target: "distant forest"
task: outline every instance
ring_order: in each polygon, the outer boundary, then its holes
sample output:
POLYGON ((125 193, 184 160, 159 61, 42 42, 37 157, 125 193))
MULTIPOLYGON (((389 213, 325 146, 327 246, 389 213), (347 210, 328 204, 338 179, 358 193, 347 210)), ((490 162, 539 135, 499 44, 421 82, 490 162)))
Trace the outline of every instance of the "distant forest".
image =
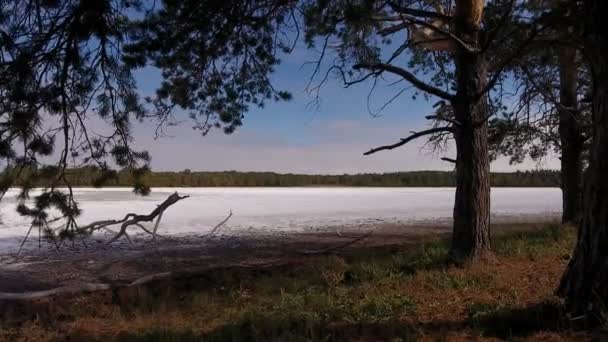
MULTIPOLYGON (((144 175, 143 179, 146 184, 153 187, 266 187, 321 186, 384 187, 455 187, 455 173, 444 171, 421 171, 405 172, 332 175, 284 174, 269 172, 238 172, 234 171, 216 172, 195 172, 188 170, 178 172, 149 172, 144 175)), ((491 185, 497 187, 560 187, 560 176, 559 171, 551 170, 536 170, 532 171, 521 171, 510 173, 491 173, 491 185)), ((68 170, 66 176, 72 186, 95 186, 102 177, 100 171, 92 168, 68 170)), ((133 180, 130 173, 126 171, 120 171, 105 180, 103 186, 133 186, 133 180)), ((33 186, 45 184, 44 176, 38 176, 33 186)))

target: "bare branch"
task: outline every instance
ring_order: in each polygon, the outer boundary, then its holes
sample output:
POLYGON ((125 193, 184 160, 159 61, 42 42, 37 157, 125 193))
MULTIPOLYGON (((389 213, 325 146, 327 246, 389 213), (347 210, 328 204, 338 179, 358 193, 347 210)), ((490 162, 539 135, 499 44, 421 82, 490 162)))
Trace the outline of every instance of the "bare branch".
POLYGON ((155 208, 150 214, 146 215, 133 215, 132 213, 132 218, 124 221, 121 226, 120 230, 113 238, 109 240, 106 244, 110 244, 117 240, 121 237, 126 235, 127 228, 132 225, 140 224, 138 223, 143 222, 151 222, 164 212, 167 208, 181 200, 190 197, 188 196, 181 196, 176 192, 171 195, 162 203, 155 208))
POLYGON ((529 82, 541 96, 553 104, 556 108, 572 113, 574 112, 574 108, 566 107, 557 99, 549 92, 545 91, 536 81, 536 77, 532 73, 526 65, 521 65, 520 67, 529 82))
POLYGON ((428 120, 433 120, 444 121, 452 124, 455 126, 461 126, 461 123, 458 121, 454 119, 449 118, 439 115, 429 115, 424 117, 428 120))
POLYGON ((508 9, 504 12, 495 28, 488 33, 486 41, 482 48, 482 52, 486 52, 491 46, 499 33, 504 27, 508 19, 510 19, 513 11, 514 0, 511 0, 508 5, 508 9))
POLYGON ((344 243, 329 247, 317 250, 305 250, 300 252, 301 254, 310 255, 314 255, 332 253, 336 252, 338 250, 343 249, 352 245, 370 236, 375 231, 373 230, 370 231, 358 237, 344 243))
POLYGON ((454 128, 448 127, 436 127, 438 128, 433 128, 426 130, 418 132, 413 132, 413 134, 406 138, 401 139, 401 141, 397 143, 390 145, 383 146, 371 149, 363 155, 370 155, 383 150, 391 150, 399 147, 404 145, 413 140, 423 136, 444 132, 452 132, 454 128))
POLYGON ((229 215, 222 221, 215 226, 208 234, 204 235, 204 237, 208 237, 216 233, 219 229, 221 227, 231 218, 233 214, 232 210, 230 210, 229 215))
POLYGON ((153 242, 156 238, 157 231, 158 229, 160 224, 164 211, 161 211, 159 215, 158 216, 157 220, 154 227, 152 235, 153 235, 153 242))
POLYGON ((398 4, 393 1, 392 0, 389 4, 393 10, 398 13, 403 14, 411 15, 417 17, 427 18, 434 19, 441 19, 449 21, 453 18, 448 15, 442 13, 404 7, 398 4))
POLYGON ((480 49, 471 46, 452 33, 441 28, 439 25, 444 24, 444 20, 439 20, 436 22, 429 22, 408 16, 403 16, 402 19, 405 22, 391 26, 379 31, 378 34, 385 36, 386 35, 392 34, 404 29, 416 30, 414 24, 424 27, 430 30, 424 34, 425 38, 429 38, 431 39, 418 41, 415 43, 422 44, 427 43, 432 41, 437 42, 451 40, 470 53, 475 53, 480 52, 480 49), (440 38, 431 36, 432 31, 438 35, 444 38, 440 38))
POLYGON ((26 235, 22 241, 20 246, 17 252, 16 256, 20 256, 19 255, 27 239, 31 233, 32 230, 34 226, 35 225, 31 224, 29 229, 26 235))
POLYGON ((139 223, 135 223, 134 225, 142 229, 144 232, 149 234, 153 236, 153 240, 154 242, 157 236, 163 238, 167 239, 167 237, 162 235, 158 235, 156 232, 152 231, 151 231, 141 224, 139 223))
POLYGON ((535 30, 517 47, 513 49, 514 52, 503 59, 490 68, 490 69, 494 71, 494 75, 491 77, 486 85, 477 95, 479 98, 483 97, 486 93, 490 92, 499 80, 502 75, 503 70, 509 66, 514 60, 522 55, 522 50, 528 47, 540 33, 545 30, 548 26, 544 26, 535 30))
POLYGON ((402 68, 393 65, 382 63, 361 63, 353 65, 353 69, 357 70, 361 69, 365 69, 373 71, 384 71, 389 72, 402 77, 413 85, 417 88, 432 95, 439 97, 446 100, 452 100, 456 97, 449 93, 431 85, 423 81, 418 78, 412 73, 402 68))
MULTIPOLYGON (((78 294, 86 292, 93 292, 113 289, 115 290, 120 289, 131 288, 147 284, 154 281, 169 279, 179 279, 185 277, 190 277, 208 273, 210 269, 206 269, 196 272, 183 271, 181 272, 165 272, 150 274, 140 277, 127 284, 123 283, 88 283, 67 285, 48 290, 25 292, 0 292, 0 300, 5 301, 27 301, 54 296, 70 294, 78 294)), ((286 262, 279 259, 277 259, 263 263, 257 263, 249 264, 241 263, 233 265, 234 266, 245 268, 250 267, 264 268, 282 265, 286 265, 286 262)))
MULTIPOLYGON (((166 239, 172 239, 169 237, 160 235, 157 232, 164 213, 171 206, 181 200, 190 196, 181 196, 176 192, 168 197, 149 214, 143 215, 132 213, 128 213, 121 219, 104 220, 96 221, 81 227, 76 227, 75 234, 90 234, 102 230, 112 233, 113 237, 105 244, 111 244, 123 236, 130 242, 132 242, 127 230, 129 227, 138 227, 144 232, 151 235, 154 241, 158 237, 166 239), (147 228, 141 223, 146 222, 152 222, 155 221, 154 227, 150 229, 147 228), (115 225, 121 225, 118 232, 108 228, 115 225)), ((213 235, 233 216, 232 209, 226 218, 219 223, 208 233, 202 236, 204 239, 213 235)), ((28 233, 23 241, 22 247, 34 226, 33 224, 28 233)), ((61 218, 51 220, 50 222, 55 222, 66 217, 59 217, 61 218)), ((56 229, 60 229, 66 225, 64 224, 56 229)), ((54 229, 48 228, 52 231, 54 229)))

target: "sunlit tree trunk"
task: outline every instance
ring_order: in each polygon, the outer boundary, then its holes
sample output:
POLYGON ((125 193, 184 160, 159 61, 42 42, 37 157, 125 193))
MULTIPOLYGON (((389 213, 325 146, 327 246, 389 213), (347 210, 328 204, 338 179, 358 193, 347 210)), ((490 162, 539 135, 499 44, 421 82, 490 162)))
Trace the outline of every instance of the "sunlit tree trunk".
MULTIPOLYGON (((454 133, 457 148, 456 171, 456 191, 453 217, 454 222, 451 251, 451 257, 457 261, 476 259, 490 253, 490 191, 487 110, 487 96, 480 96, 487 84, 486 62, 483 53, 468 50, 460 46, 455 51, 456 82, 457 90, 456 99, 451 102, 458 125, 454 133)), ((458 0, 456 4, 454 20, 455 34, 473 48, 479 47, 479 36, 481 16, 483 11, 483 0, 458 0)))

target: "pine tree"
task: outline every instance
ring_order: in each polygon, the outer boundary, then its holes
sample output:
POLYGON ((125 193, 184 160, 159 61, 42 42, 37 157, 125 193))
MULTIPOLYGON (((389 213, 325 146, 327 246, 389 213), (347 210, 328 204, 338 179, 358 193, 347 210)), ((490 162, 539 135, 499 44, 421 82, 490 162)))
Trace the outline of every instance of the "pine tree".
POLYGON ((583 197, 583 212, 576 246, 559 288, 559 293, 565 297, 567 306, 570 312, 577 317, 581 315, 585 318, 596 323, 605 323, 608 304, 608 288, 606 284, 608 280, 608 184, 608 139, 608 35, 605 29, 605 19, 608 14, 608 2, 601 0, 584 0, 584 21, 585 29, 584 50, 589 60, 593 87, 592 106, 592 118, 593 128, 589 163, 583 197))
MULTIPOLYGON (((526 7, 530 12, 546 12, 546 21, 549 25, 530 45, 528 53, 522 56, 509 67, 517 102, 512 108, 506 109, 490 122, 490 139, 493 156, 502 155, 510 156, 510 163, 521 163, 527 156, 537 161, 547 156, 548 152, 555 151, 561 158, 561 182, 563 205, 562 222, 567 223, 576 223, 580 215, 585 144, 588 139, 588 122, 590 118, 590 107, 587 102, 578 101, 588 97, 589 83, 587 66, 580 52, 582 28, 579 19, 579 13, 576 2, 566 1, 552 1, 550 2, 530 2, 526 7)), ((510 42, 509 46, 518 42, 510 42)))
POLYGON ((137 0, 67 0, 63 1, 3 1, 0 16, 0 151, 3 167, 0 197, 4 195, 10 186, 20 183, 22 190, 18 213, 32 218, 32 226, 44 229, 51 235, 56 234, 48 228, 48 209, 54 207, 60 211, 67 222, 58 232, 64 235, 74 231, 75 219, 80 212, 66 175, 68 165, 93 166, 103 171, 99 183, 116 175, 109 168, 110 163, 130 168, 134 175, 136 192, 144 194, 149 190, 139 179, 147 170, 149 157, 146 152, 132 150, 131 122, 144 118, 145 113, 140 103, 131 72, 121 61, 121 49, 129 22, 127 12, 138 8, 140 4, 137 0), (42 193, 36 196, 34 206, 26 206, 25 201, 37 177, 46 179, 42 193), (93 121, 106 123, 103 134, 94 133, 91 127, 93 121), (63 185, 68 187, 67 192, 60 189, 63 185))
MULTIPOLYGON (((413 134, 397 143, 373 149, 365 154, 397 148, 415 139, 428 136, 432 144, 442 144, 448 137, 455 140, 457 155, 455 160, 444 158, 456 163, 456 192, 452 246, 451 255, 456 261, 474 259, 490 253, 490 187, 487 119, 496 111, 489 100, 496 85, 504 79, 503 71, 519 56, 524 53, 526 47, 539 30, 537 18, 518 21, 518 31, 505 30, 505 23, 513 19, 515 14, 525 10, 519 2, 505 1, 458 0, 454 1, 305 1, 306 35, 309 46, 313 47, 321 42, 321 56, 325 55, 328 47, 335 47, 336 60, 327 72, 334 71, 347 87, 372 79, 376 81, 383 77, 389 77, 397 83, 403 81, 413 86, 426 98, 437 98, 435 114, 426 117, 434 122, 432 127, 413 134), (501 43, 511 38, 515 33, 520 35, 519 45, 503 52, 501 43)), ((323 83, 327 78, 328 73, 321 77, 323 83)))

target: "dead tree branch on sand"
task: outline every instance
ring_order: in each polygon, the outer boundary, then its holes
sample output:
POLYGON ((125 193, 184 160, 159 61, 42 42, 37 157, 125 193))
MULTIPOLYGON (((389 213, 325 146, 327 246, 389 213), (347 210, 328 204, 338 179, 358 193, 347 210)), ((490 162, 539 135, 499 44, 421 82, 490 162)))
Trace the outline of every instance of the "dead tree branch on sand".
MULTIPOLYGON (((367 238, 373 234, 374 230, 370 230, 370 231, 360 236, 346 242, 337 245, 324 248, 317 250, 306 250, 298 252, 305 255, 314 255, 334 253, 339 250, 343 249, 352 245, 362 240, 367 238)), ((338 235, 342 237, 339 233, 338 235)))
MULTIPOLYGON (((155 241, 157 237, 167 238, 157 233, 162 218, 165 211, 171 206, 179 201, 189 197, 190 196, 180 196, 176 191, 166 199, 153 210, 150 214, 144 215, 140 215, 132 213, 127 214, 122 220, 108 220, 96 221, 79 228, 81 232, 89 234, 102 229, 107 230, 115 234, 106 244, 110 244, 116 241, 123 235, 128 238, 127 229, 132 226, 137 227, 146 233, 152 235, 153 241, 155 241), (151 222, 156 220, 153 228, 148 230, 141 222, 151 222), (120 224, 120 229, 117 233, 109 229, 108 227, 120 224)), ((203 236, 205 238, 213 235, 233 216, 232 209, 228 216, 214 227, 211 231, 203 236)))
POLYGON ((79 228, 80 231, 85 232, 89 234, 101 229, 106 229, 110 226, 121 224, 119 232, 105 244, 111 244, 123 236, 127 236, 127 229, 131 226, 135 226, 140 228, 145 232, 152 235, 154 240, 156 238, 157 234, 156 234, 160 221, 165 210, 179 201, 189 197, 190 196, 181 196, 176 192, 168 197, 165 201, 160 204, 150 213, 146 215, 141 215, 133 213, 128 213, 122 220, 103 220, 94 222, 79 228), (154 228, 152 232, 141 225, 142 222, 151 222, 155 220, 157 220, 154 228))
MULTIPOLYGON (((146 215, 131 213, 126 214, 123 219, 113 219, 96 221, 86 225, 78 227, 76 231, 80 236, 90 235, 98 231, 103 230, 115 234, 112 238, 106 242, 106 245, 113 243, 123 236, 131 243, 131 239, 127 231, 131 227, 136 227, 140 229, 144 232, 152 236, 152 241, 155 241, 157 237, 168 239, 168 237, 160 235, 157 232, 164 213, 169 207, 178 202, 190 196, 181 196, 176 192, 168 197, 151 212, 146 215), (147 228, 141 223, 146 222, 152 222, 155 221, 153 228, 147 228), (118 233, 108 227, 120 225, 118 233)), ((217 233, 222 226, 234 215, 231 209, 229 215, 219 223, 208 233, 202 236, 204 239, 210 237, 217 233)), ((22 242, 17 255, 18 256, 26 240, 29 236, 33 227, 32 226, 22 242)), ((56 231, 62 227, 52 229, 48 225, 48 223, 61 220, 63 217, 48 221, 47 228, 51 231, 56 231)))
MULTIPOLYGON (((25 301, 36 300, 53 296, 60 296, 70 294, 78 294, 88 292, 92 292, 110 290, 116 290, 141 286, 151 283, 164 280, 176 281, 182 279, 205 275, 214 271, 211 267, 200 271, 186 271, 164 272, 146 275, 138 278, 126 284, 122 283, 85 283, 62 286, 47 290, 27 292, 0 292, 0 305, 2 301, 25 301)), ((232 268, 236 267, 246 269, 251 268, 262 269, 287 265, 288 261, 279 259, 275 259, 267 262, 261 263, 246 264, 240 263, 228 265, 224 269, 232 268)))
POLYGON ((229 214, 224 220, 219 223, 208 233, 203 236, 203 238, 206 238, 211 236, 215 234, 233 215, 232 210, 230 210, 229 214))

